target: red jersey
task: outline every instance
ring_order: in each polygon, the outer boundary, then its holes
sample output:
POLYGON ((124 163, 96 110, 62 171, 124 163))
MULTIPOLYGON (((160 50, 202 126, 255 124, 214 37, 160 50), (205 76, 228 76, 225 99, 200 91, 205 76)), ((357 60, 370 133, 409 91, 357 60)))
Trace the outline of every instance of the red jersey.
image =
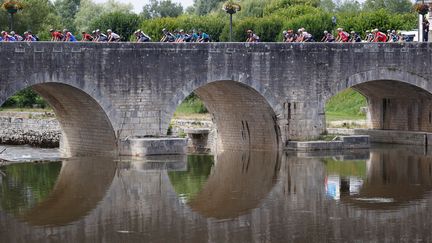
POLYGON ((93 37, 91 35, 86 33, 86 34, 83 35, 82 38, 83 41, 92 41, 93 39, 93 37))
POLYGON ((58 40, 62 40, 63 36, 60 32, 56 31, 53 31, 55 32, 51 32, 53 33, 51 34, 54 39, 58 40))
POLYGON ((387 41, 387 37, 386 34, 383 33, 378 31, 375 35, 374 42, 385 42, 387 41))
POLYGON ((344 31, 340 31, 338 34, 339 38, 342 42, 348 42, 349 38, 349 34, 348 33, 344 31))

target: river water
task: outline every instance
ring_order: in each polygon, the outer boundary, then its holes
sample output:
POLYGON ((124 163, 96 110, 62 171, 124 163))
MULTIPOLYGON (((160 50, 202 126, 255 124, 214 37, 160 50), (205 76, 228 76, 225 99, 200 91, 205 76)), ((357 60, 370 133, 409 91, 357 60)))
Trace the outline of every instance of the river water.
POLYGON ((314 154, 297 154, 270 152, 222 152, 214 156, 200 155, 154 157, 141 160, 102 158, 73 158, 60 161, 32 163, 17 163, 1 166, 0 191, 0 242, 356 242, 432 242, 432 153, 421 147, 375 146, 369 150, 351 152, 344 155, 321 156, 314 154))

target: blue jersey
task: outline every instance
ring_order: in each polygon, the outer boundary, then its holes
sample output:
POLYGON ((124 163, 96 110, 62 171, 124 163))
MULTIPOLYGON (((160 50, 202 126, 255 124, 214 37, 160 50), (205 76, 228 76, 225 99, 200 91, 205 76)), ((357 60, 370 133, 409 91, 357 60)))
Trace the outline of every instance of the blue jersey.
POLYGON ((204 39, 209 39, 209 35, 203 32, 201 35, 201 38, 204 39))
POLYGON ((191 41, 193 42, 197 41, 199 37, 197 33, 193 33, 191 37, 191 41))
POLYGON ((72 42, 76 42, 77 41, 74 35, 70 32, 69 31, 66 35, 67 38, 69 38, 69 41, 72 42))

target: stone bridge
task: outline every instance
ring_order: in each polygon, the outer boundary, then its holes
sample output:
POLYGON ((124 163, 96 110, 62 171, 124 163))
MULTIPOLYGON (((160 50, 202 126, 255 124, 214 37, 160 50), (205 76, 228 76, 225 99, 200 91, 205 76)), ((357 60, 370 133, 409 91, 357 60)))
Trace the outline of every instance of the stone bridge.
POLYGON ((30 87, 44 97, 53 108, 61 124, 64 133, 62 147, 66 156, 110 153, 132 137, 165 135, 177 106, 193 91, 203 100, 217 126, 219 150, 230 149, 270 150, 284 147, 291 140, 313 139, 325 131, 325 103, 330 97, 351 86, 367 97, 369 106, 370 128, 415 131, 432 131, 432 45, 425 43, 369 43, 365 44, 313 43, 302 44, 268 43, 250 44, 244 43, 174 44, 150 43, 146 44, 126 43, 1 43, 0 88, 0 104, 18 91, 30 87))

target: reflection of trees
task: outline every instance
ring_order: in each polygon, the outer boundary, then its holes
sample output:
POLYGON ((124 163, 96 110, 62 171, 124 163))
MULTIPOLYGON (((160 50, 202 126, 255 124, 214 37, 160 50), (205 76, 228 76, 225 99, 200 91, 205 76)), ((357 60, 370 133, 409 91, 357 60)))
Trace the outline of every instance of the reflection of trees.
POLYGON ((170 181, 176 192, 180 197, 184 197, 188 201, 194 198, 197 193, 201 190, 203 186, 206 182, 210 174, 211 169, 214 163, 214 159, 213 156, 207 155, 189 155, 187 163, 187 171, 178 171, 168 172, 168 174, 170 181))
POLYGON ((345 176, 355 176, 361 178, 365 178, 366 176, 366 162, 364 161, 357 161, 359 160, 351 161, 340 161, 332 159, 324 159, 323 161, 325 165, 325 167, 327 174, 331 175, 332 174, 338 175, 342 177, 345 176))
POLYGON ((53 189, 61 168, 61 162, 51 162, 53 163, 29 164, 30 163, 13 164, 5 167, 6 176, 0 178, 0 203, 2 210, 17 215, 22 214, 42 201, 46 199, 49 194, 53 189))

